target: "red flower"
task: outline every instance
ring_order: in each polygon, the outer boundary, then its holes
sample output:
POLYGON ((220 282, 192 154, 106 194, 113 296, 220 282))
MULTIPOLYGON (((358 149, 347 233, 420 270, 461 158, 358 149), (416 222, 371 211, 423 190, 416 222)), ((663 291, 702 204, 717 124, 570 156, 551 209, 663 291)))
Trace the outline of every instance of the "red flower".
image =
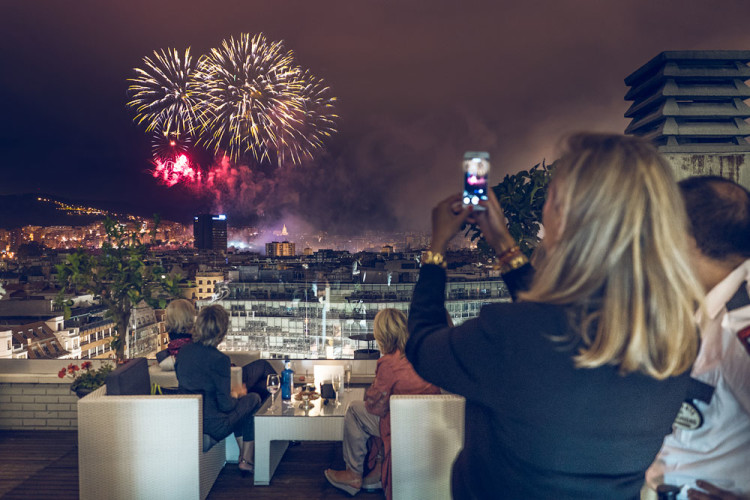
POLYGON ((92 364, 90 361, 86 361, 81 364, 81 369, 89 370, 91 368, 92 364))
POLYGON ((69 365, 68 366, 67 371, 69 374, 74 375, 75 373, 75 372, 79 371, 79 367, 77 365, 71 364, 69 365))
POLYGON ((58 377, 61 378, 65 377, 65 376, 67 372, 66 368, 64 368, 58 373, 58 377))

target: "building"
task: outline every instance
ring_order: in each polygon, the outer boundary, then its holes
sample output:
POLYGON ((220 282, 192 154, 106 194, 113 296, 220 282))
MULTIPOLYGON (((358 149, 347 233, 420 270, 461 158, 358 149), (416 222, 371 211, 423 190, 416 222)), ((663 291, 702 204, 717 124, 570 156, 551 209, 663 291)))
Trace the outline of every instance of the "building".
POLYGON ((68 350, 74 352, 77 348, 80 359, 101 359, 114 357, 116 353, 112 350, 111 343, 116 331, 116 325, 105 308, 97 306, 85 308, 73 309, 70 318, 64 322, 63 332, 59 332, 58 336, 65 345, 69 346, 68 350), (61 338, 66 330, 70 332, 69 339, 61 338))
MULTIPOLYGON (((260 350, 262 358, 331 359, 352 359, 356 349, 375 348, 374 341, 358 340, 354 336, 373 335, 372 321, 379 310, 386 308, 395 308, 407 313, 411 300, 414 284, 388 280, 387 273, 396 276, 419 270, 402 268, 402 263, 386 271, 380 283, 334 280, 332 274, 326 274, 319 282, 267 280, 255 282, 231 282, 226 284, 227 295, 214 302, 223 306, 230 313, 230 327, 222 350, 260 350)), ((503 281, 499 278, 467 277, 464 273, 454 280, 449 271, 449 281, 446 286, 446 307, 455 325, 477 316, 482 306, 489 303, 510 301, 509 295, 503 281)), ((198 308, 208 305, 209 301, 198 301, 198 308)), ((351 268, 346 270, 351 277, 351 268)))
POLYGON ((195 280, 195 286, 198 290, 195 290, 195 299, 200 300, 211 300, 215 293, 219 292, 217 285, 224 282, 224 275, 222 271, 200 271, 196 273, 195 280))
POLYGON ((145 357, 158 351, 161 347, 163 340, 161 334, 165 331, 164 323, 157 321, 156 311, 144 302, 146 301, 141 301, 137 306, 132 309, 129 321, 129 326, 126 339, 126 349, 125 354, 127 358, 145 357))
POLYGON ((194 248, 199 249, 226 252, 227 248, 227 221, 225 215, 200 214, 194 217, 194 248))
POLYGON ((746 140, 750 135, 750 125, 745 120, 750 117, 750 107, 744 101, 750 97, 750 87, 744 82, 750 78, 750 51, 746 50, 672 51, 662 52, 626 78, 625 82, 630 88, 624 99, 633 102, 625 114, 632 121, 624 132, 650 139, 669 161, 678 179, 696 175, 720 175, 750 189, 750 144, 746 140))
POLYGON ((266 243, 266 255, 269 257, 292 257, 296 255, 295 244, 287 241, 281 242, 274 242, 266 243))
POLYGON ((70 357, 70 353, 64 349, 60 342, 55 334, 57 327, 62 328, 62 316, 49 319, 48 321, 38 321, 5 327, 11 329, 12 343, 22 347, 26 352, 26 359, 51 359, 66 358, 70 357))

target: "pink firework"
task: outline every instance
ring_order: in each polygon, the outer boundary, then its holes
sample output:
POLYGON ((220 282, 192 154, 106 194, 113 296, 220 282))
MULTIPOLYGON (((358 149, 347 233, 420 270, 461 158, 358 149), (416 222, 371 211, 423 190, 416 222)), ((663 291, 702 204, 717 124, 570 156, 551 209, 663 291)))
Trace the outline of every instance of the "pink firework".
POLYGON ((158 158, 154 159, 155 165, 152 175, 165 185, 171 187, 179 183, 194 185, 199 185, 201 182, 201 172, 192 166, 188 157, 184 154, 180 154, 173 159, 167 158, 158 158))

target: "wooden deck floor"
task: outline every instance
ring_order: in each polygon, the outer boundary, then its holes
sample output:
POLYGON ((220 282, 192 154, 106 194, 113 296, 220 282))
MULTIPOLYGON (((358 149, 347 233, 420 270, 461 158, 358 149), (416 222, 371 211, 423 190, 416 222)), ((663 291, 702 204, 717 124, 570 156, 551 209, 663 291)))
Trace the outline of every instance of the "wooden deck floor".
MULTIPOLYGON (((78 466, 77 433, 73 431, 0 431, 0 499, 34 500, 38 499, 65 500, 78 498, 78 466)), ((208 500, 225 500, 241 498, 266 499, 336 499, 351 498, 349 495, 329 485, 323 474, 323 470, 328 467, 343 468, 341 442, 304 442, 288 449, 269 486, 254 486, 252 476, 242 477, 234 464, 227 464, 220 474, 209 495, 208 500)), ((361 491, 356 497, 363 500, 384 498, 382 491, 371 493, 361 491)))

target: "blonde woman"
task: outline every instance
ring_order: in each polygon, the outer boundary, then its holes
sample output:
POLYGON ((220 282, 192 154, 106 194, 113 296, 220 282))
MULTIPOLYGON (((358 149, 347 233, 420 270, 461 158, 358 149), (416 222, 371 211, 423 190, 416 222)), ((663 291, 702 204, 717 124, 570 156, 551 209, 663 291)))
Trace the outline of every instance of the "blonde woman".
POLYGON ((195 307, 192 302, 186 299, 177 299, 170 302, 166 309, 166 329, 168 333, 169 342, 166 350, 156 354, 161 370, 170 371, 174 371, 174 364, 177 354, 182 346, 192 341, 192 334, 196 313, 195 307))
POLYGON ((373 323, 374 335, 380 351, 382 355, 377 362, 375 380, 366 393, 365 401, 355 401, 350 404, 345 415, 344 428, 343 451, 346 470, 340 471, 329 469, 325 471, 326 478, 332 485, 354 496, 361 488, 372 489, 382 486, 385 490, 387 499, 391 499, 390 476, 390 417, 388 401, 391 394, 436 394, 440 392, 438 388, 426 382, 418 376, 404 354, 404 350, 408 337, 406 318, 403 313, 395 309, 383 309, 377 313, 373 323), (368 453, 368 441, 371 436, 382 438, 383 450, 382 463, 363 479, 365 457, 368 453))
POLYGON ((459 195, 444 200, 433 211, 432 247, 423 259, 419 281, 415 287, 409 320, 410 338, 405 351, 417 372, 426 380, 466 397, 465 446, 454 464, 452 480, 453 498, 579 499, 583 498, 636 499, 648 468, 683 401, 699 343, 693 316, 704 295, 688 264, 687 223, 681 196, 665 160, 645 139, 616 135, 580 134, 570 139, 567 151, 556 164, 543 213, 545 236, 533 280, 519 279, 517 273, 529 275, 531 269, 508 232, 502 210, 492 192, 483 212, 462 208, 459 195), (527 291, 519 290, 519 302, 484 306, 478 318, 451 329, 444 322, 445 271, 443 257, 449 240, 466 220, 475 220, 498 256, 498 267, 510 283, 531 283, 527 291))

